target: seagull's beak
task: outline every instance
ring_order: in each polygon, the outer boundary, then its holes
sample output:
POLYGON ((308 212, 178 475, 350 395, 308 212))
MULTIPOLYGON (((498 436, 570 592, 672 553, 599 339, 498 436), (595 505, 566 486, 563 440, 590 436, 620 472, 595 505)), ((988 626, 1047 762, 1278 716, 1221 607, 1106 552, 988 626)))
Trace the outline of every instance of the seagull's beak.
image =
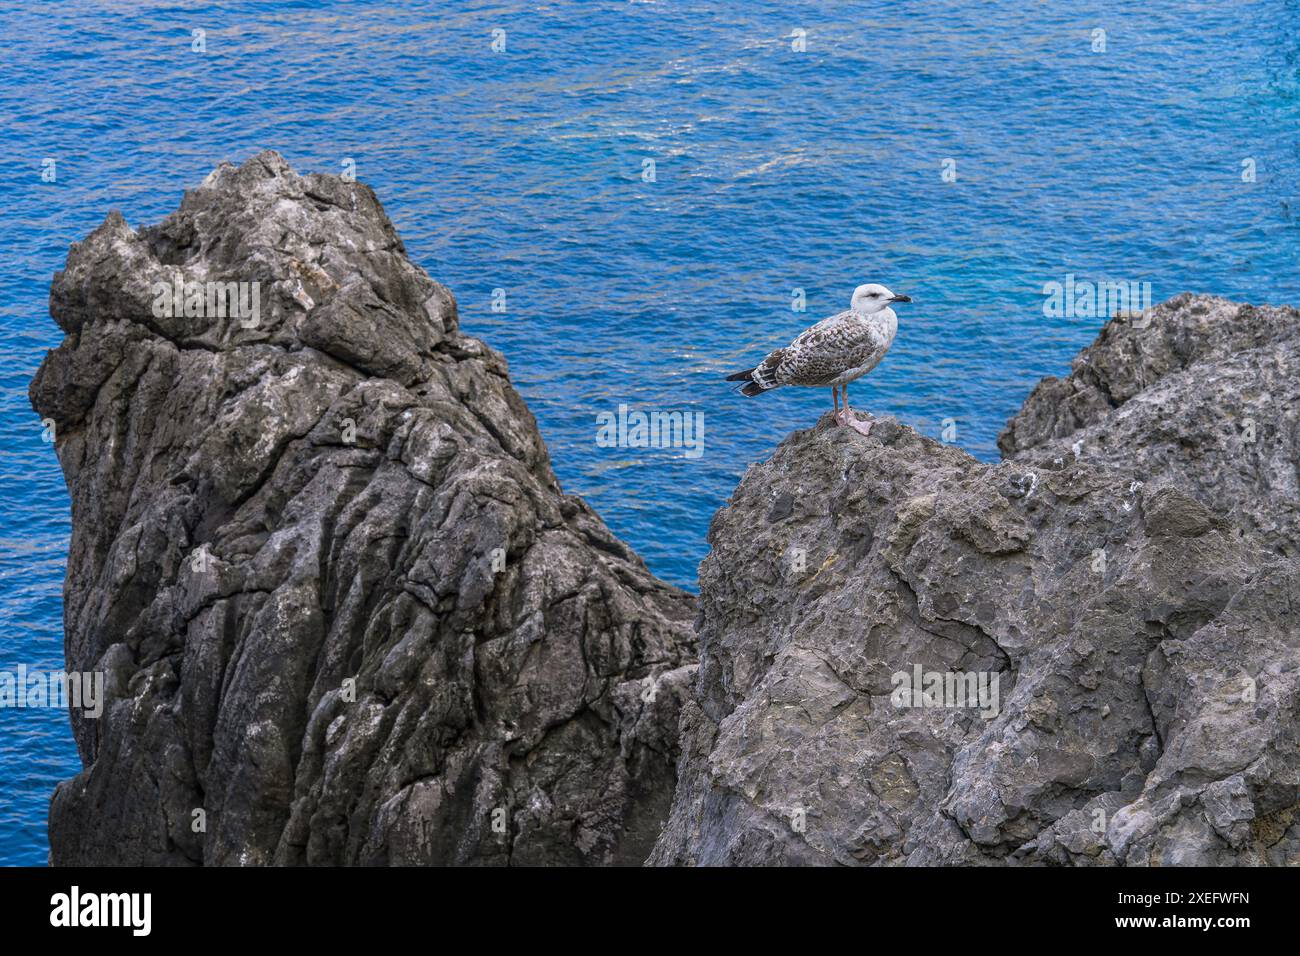
POLYGON ((910 303, 912 300, 910 296, 904 295, 895 295, 889 300, 891 303, 902 302, 906 302, 910 303))

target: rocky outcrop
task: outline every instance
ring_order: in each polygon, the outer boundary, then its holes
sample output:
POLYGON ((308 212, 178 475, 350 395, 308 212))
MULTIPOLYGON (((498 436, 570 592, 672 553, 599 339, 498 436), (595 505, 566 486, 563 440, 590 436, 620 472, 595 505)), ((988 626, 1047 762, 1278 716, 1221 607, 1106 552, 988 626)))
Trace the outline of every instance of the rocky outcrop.
POLYGON ((454 298, 410 261, 370 188, 331 176, 296 176, 276 153, 263 153, 238 168, 221 165, 160 225, 135 232, 116 214, 71 251, 51 290, 51 311, 67 338, 43 363, 30 392, 38 413, 54 420, 74 517, 65 591, 66 657, 70 670, 107 672, 110 703, 99 721, 73 716, 84 771, 57 789, 50 812, 51 862, 61 864, 641 863, 650 849, 671 796, 678 707, 692 670, 691 598, 657 580, 581 500, 562 494, 535 425, 496 352, 458 330, 454 298))
POLYGON ((650 861, 657 864, 1294 865, 1300 862, 1300 567, 1296 559, 1298 313, 1185 296, 1167 303, 1145 324, 1113 319, 1065 380, 1043 382, 1000 440, 1011 460, 989 465, 884 418, 864 437, 824 421, 785 440, 771 460, 751 468, 710 529, 711 552, 700 569, 700 666, 694 697, 683 707, 682 757, 672 815, 650 861))
POLYGON ((1044 378, 998 440, 1004 456, 1022 461, 1049 462, 1072 455, 1178 485, 1246 530, 1257 533, 1269 548, 1283 555, 1300 555, 1300 330, 1300 312, 1293 308, 1245 305, 1214 297, 1183 294, 1141 315, 1124 316, 1108 322, 1094 344, 1078 355, 1066 379, 1044 378))

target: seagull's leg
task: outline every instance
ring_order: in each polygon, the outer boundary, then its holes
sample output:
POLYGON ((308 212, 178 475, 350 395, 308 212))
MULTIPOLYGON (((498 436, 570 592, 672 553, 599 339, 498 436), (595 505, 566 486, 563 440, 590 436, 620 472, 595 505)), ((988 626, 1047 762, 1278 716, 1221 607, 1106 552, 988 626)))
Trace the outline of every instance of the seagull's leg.
POLYGON ((832 390, 834 405, 834 419, 837 424, 842 425, 846 424, 845 415, 845 411, 841 409, 839 401, 839 386, 833 385, 832 390))
POLYGON ((842 425, 846 425, 865 436, 869 435, 872 421, 862 422, 858 421, 848 404, 847 383, 842 386, 844 405, 844 410, 837 415, 837 421, 842 425))

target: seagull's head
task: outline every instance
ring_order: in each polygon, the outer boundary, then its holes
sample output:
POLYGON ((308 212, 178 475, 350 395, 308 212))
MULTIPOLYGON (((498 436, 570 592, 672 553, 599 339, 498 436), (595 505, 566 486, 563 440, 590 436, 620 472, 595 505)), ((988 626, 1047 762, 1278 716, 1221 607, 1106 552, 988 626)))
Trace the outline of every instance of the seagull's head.
POLYGON ((856 312, 871 314, 879 311, 894 303, 903 302, 912 302, 908 295, 895 295, 890 289, 878 284, 864 284, 856 288, 851 301, 851 309, 856 312))

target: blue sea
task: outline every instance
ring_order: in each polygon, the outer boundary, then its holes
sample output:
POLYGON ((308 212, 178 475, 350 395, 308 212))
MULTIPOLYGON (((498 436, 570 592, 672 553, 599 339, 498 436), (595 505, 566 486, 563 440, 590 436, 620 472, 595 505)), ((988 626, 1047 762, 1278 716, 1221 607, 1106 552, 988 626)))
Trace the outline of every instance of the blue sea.
MULTIPOLYGON (((62 662, 61 591, 70 526, 69 500, 55 456, 27 399, 28 380, 62 336, 47 314, 49 282, 68 250, 116 208, 135 226, 157 222, 218 163, 277 148, 299 171, 354 172, 376 190, 416 261, 457 294, 464 328, 501 350, 538 421, 565 489, 583 495, 661 577, 691 590, 709 522, 748 465, 831 407, 829 390, 787 390, 746 400, 721 381, 816 320, 846 307, 854 286, 874 280, 913 297, 885 363, 851 390, 855 405, 952 439, 981 459, 996 459, 995 437, 1041 375, 1062 373, 1102 320, 1046 315, 1044 286, 1073 280, 1147 283, 1156 302, 1186 289, 1257 302, 1300 303, 1298 212, 1300 7, 1292 0, 1081 2, 696 2, 284 3, 16 2, 0 1, 3 263, 0 273, 0 414, 5 436, 0 474, 0 670, 59 668, 62 662), (597 443, 597 416, 635 410, 703 413, 703 454, 684 448, 616 448, 597 443)), ((49 795, 79 768, 64 714, 56 710, 0 710, 0 864, 43 864, 49 795)))

